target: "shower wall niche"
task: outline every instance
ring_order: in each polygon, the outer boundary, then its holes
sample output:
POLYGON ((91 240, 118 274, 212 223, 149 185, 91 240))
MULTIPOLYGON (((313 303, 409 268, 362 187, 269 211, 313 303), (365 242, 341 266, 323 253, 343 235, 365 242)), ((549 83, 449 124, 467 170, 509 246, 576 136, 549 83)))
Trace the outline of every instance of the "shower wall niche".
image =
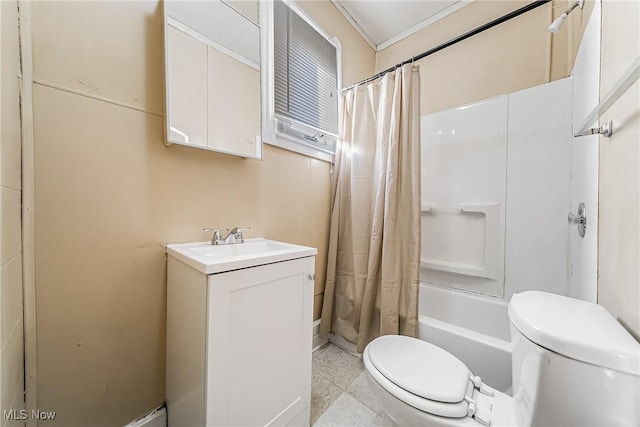
POLYGON ((421 281, 506 298, 521 290, 536 289, 567 294, 569 267, 569 226, 566 218, 570 209, 571 171, 571 80, 558 81, 502 96, 422 116, 422 197, 422 234, 421 281))

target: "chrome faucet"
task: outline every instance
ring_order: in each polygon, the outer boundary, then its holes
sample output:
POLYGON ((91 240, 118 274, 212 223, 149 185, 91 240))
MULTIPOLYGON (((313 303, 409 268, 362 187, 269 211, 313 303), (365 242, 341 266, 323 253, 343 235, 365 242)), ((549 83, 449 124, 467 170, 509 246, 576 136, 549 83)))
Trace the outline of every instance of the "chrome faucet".
POLYGON ((219 229, 211 229, 203 228, 203 231, 209 232, 213 232, 211 243, 213 245, 223 245, 240 243, 244 243, 244 238, 243 231, 250 230, 250 227, 242 228, 235 227, 231 230, 227 229, 227 237, 222 238, 219 229))

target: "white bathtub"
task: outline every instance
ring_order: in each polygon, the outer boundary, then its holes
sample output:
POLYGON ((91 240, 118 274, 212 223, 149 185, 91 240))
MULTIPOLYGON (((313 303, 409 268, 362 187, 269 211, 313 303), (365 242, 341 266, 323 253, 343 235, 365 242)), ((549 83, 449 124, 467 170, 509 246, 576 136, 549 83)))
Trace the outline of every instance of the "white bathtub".
POLYGON ((511 356, 512 346, 510 341, 509 324, 506 301, 499 298, 487 297, 457 290, 425 284, 421 284, 419 298, 419 338, 437 345, 453 354, 465 363, 474 374, 480 376, 484 382, 501 391, 510 393, 512 377, 511 372, 511 356))

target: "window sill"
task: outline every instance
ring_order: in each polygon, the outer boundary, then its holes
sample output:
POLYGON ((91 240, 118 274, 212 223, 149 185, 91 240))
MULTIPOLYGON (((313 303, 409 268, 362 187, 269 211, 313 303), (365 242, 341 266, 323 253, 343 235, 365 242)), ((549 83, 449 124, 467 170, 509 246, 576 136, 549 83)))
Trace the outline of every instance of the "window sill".
POLYGON ((286 137, 286 136, 280 134, 279 133, 273 141, 265 141, 266 144, 275 146, 320 160, 328 162, 333 164, 335 155, 333 154, 313 147, 286 137))

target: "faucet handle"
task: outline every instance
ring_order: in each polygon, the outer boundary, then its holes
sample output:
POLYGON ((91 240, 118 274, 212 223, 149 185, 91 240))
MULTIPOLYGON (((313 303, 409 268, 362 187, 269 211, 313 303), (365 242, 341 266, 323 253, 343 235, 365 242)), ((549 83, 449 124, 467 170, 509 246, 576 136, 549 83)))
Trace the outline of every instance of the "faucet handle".
POLYGON ((251 227, 241 228, 236 227, 235 229, 236 231, 235 235, 238 242, 239 243, 244 243, 244 238, 243 231, 246 231, 251 230, 251 227))
POLYGON ((219 229, 215 229, 203 228, 204 233, 205 232, 211 232, 213 233, 211 241, 211 244, 214 245, 220 244, 222 240, 219 229))

